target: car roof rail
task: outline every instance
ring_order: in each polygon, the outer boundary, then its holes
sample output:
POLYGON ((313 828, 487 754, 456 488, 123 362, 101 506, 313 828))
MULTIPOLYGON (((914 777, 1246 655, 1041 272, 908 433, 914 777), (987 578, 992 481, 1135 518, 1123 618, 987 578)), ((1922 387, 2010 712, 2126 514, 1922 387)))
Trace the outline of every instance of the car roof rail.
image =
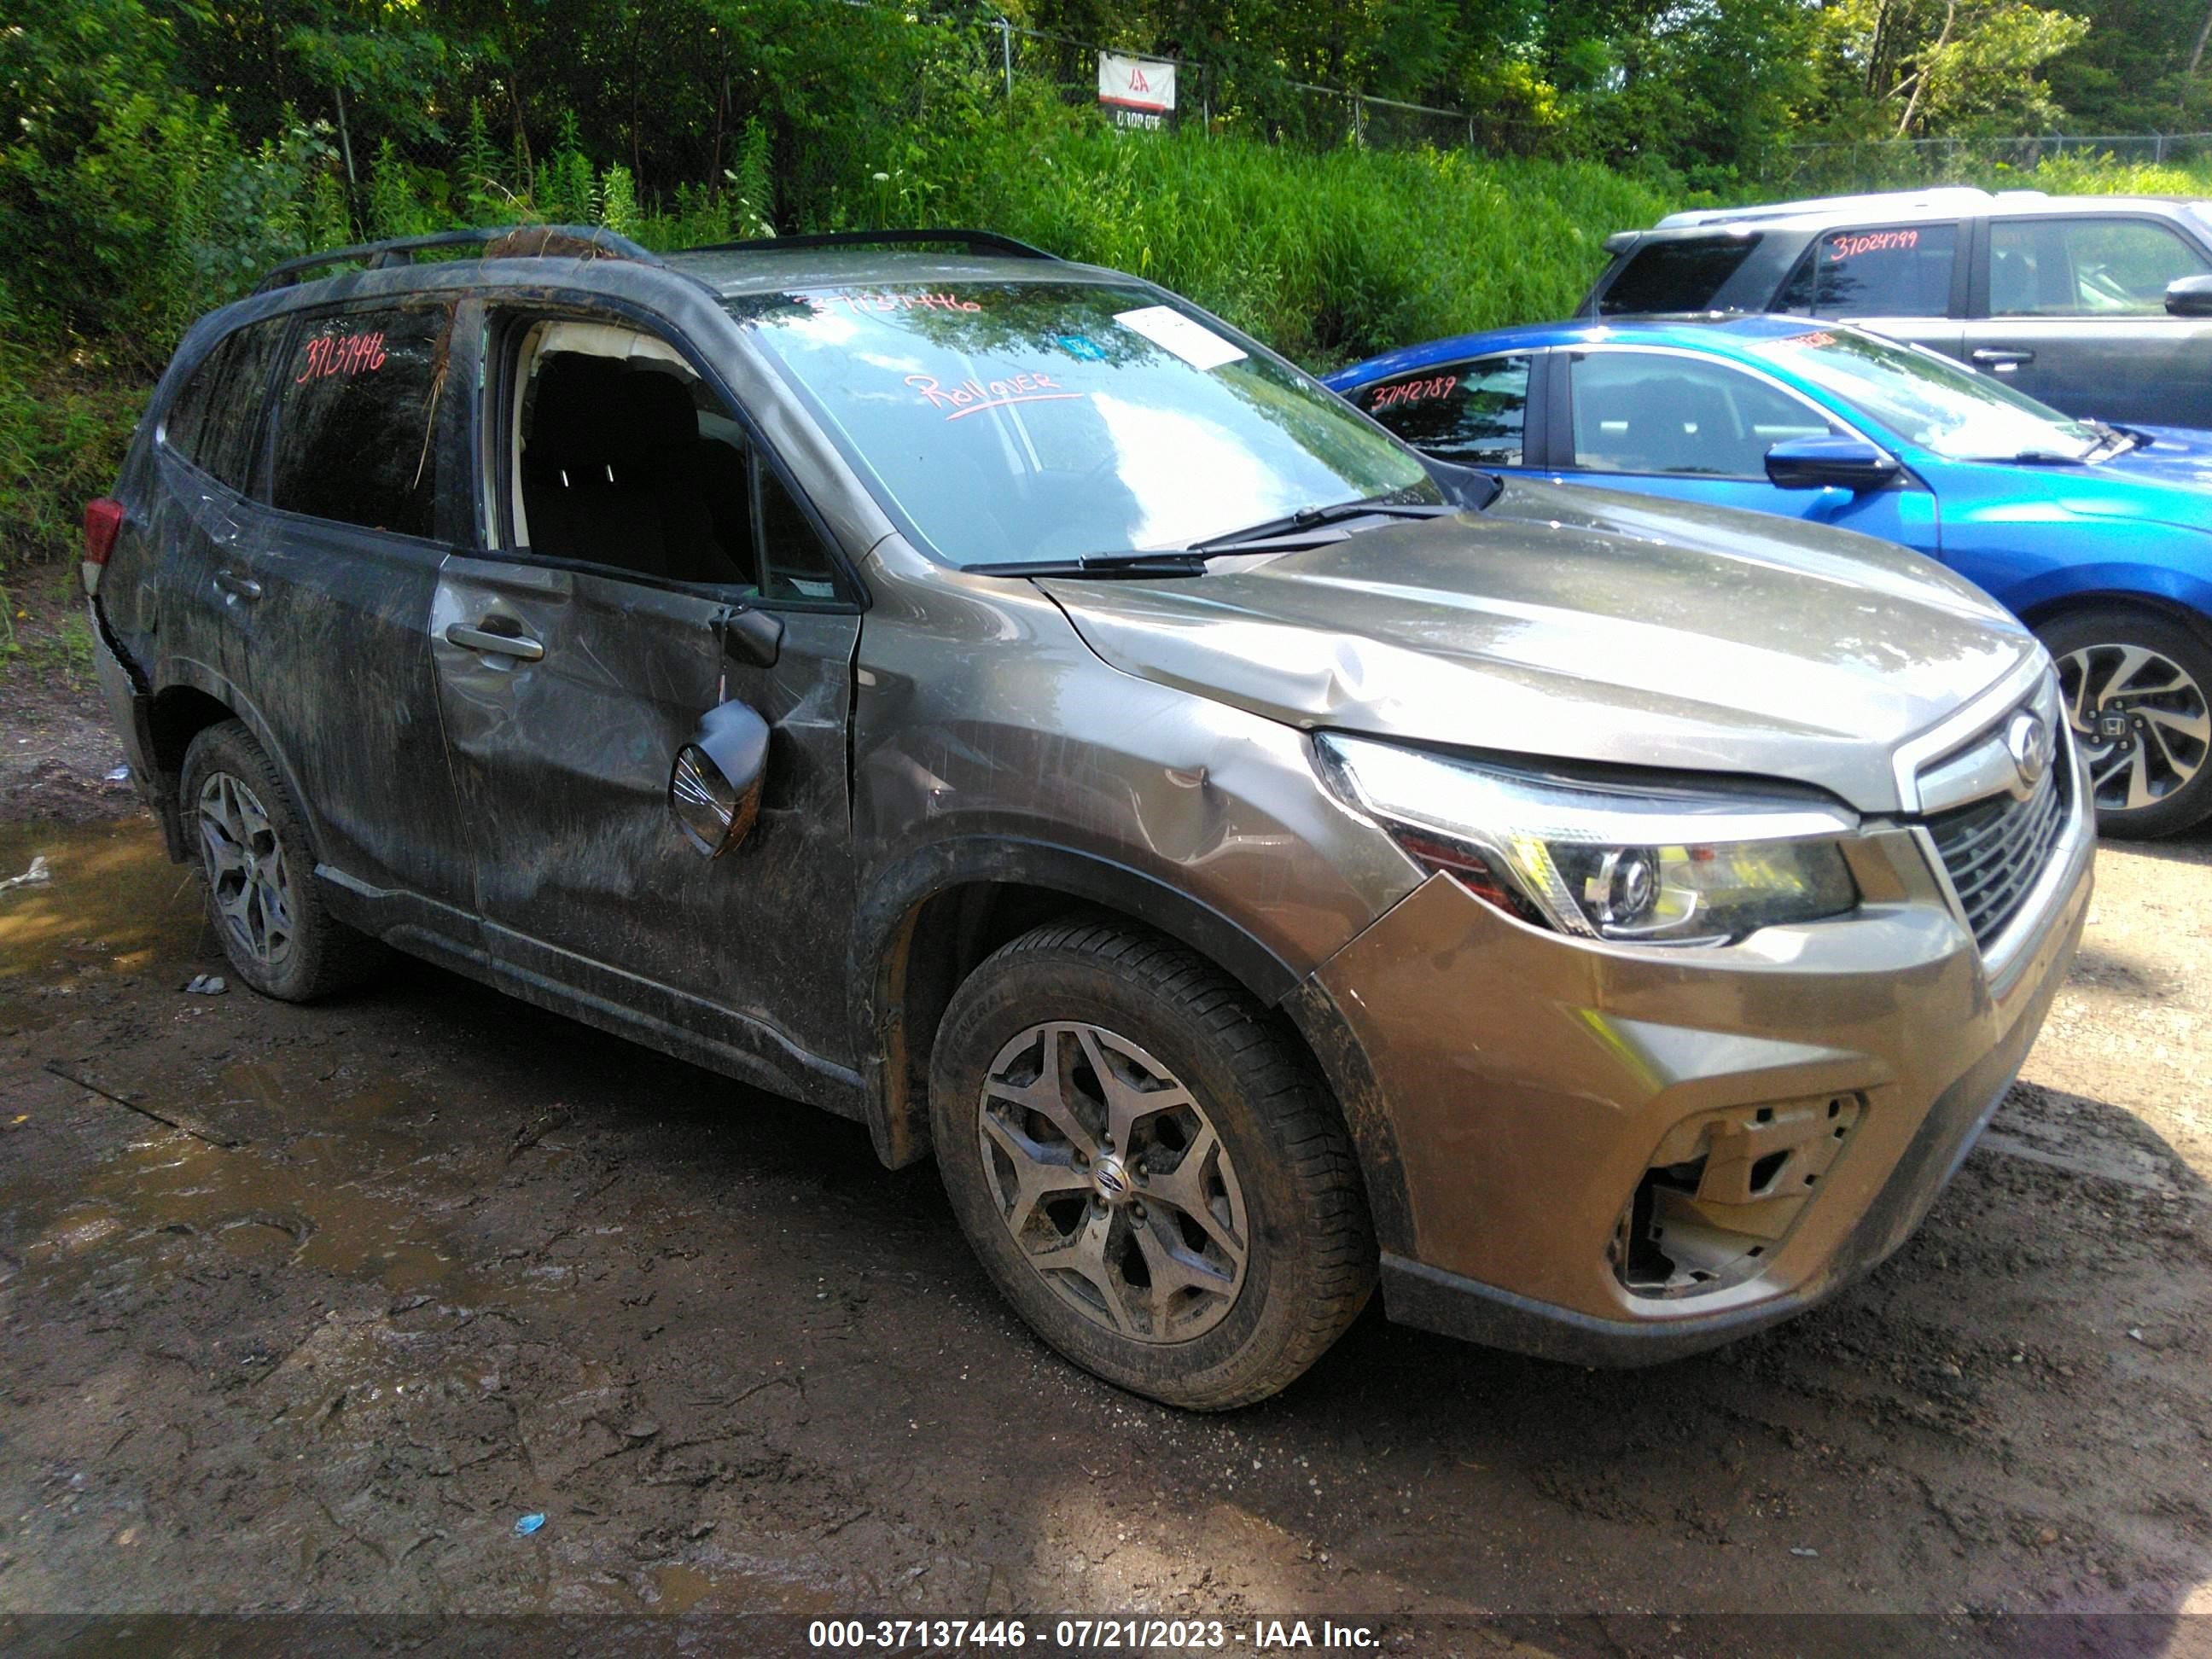
POLYGON ((953 245, 971 252, 1000 254, 1060 263, 1060 256, 999 233, 969 228, 896 228, 889 229, 806 234, 714 243, 682 250, 684 253, 714 252, 769 252, 793 250, 850 247, 953 245))
POLYGON ((417 251, 475 246, 483 250, 478 258, 615 258, 660 264, 665 261, 635 241, 604 228, 563 225, 508 225, 501 227, 460 229, 350 246, 283 262, 264 274, 253 291, 258 294, 295 285, 309 272, 328 265, 358 262, 373 270, 413 264, 417 251))
POLYGON ((1807 214, 1881 212, 1898 210, 1964 210, 1996 200, 1991 193, 1975 186, 1938 186, 1924 189, 1812 198, 1731 209, 1685 210, 1663 216, 1655 228, 1668 229, 1725 225, 1734 222, 1807 214))

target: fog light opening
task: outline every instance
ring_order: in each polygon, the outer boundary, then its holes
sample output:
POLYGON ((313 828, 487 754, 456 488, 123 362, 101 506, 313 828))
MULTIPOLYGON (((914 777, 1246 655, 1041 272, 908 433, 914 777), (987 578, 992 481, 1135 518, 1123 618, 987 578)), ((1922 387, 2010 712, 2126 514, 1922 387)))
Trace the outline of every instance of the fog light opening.
POLYGON ((1673 1298, 1707 1294, 1759 1273, 1814 1200, 1812 1190, 1840 1153, 1865 1111, 1863 1097, 1850 1096, 1707 1111, 1684 1120, 1670 1130, 1625 1205, 1607 1252, 1617 1279, 1634 1296, 1673 1298))

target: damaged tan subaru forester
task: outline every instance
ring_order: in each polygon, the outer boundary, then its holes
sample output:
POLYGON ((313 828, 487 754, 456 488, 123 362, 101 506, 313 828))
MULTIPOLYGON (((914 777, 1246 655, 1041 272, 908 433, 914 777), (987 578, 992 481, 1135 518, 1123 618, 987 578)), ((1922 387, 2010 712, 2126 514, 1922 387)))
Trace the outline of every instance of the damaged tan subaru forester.
POLYGON ((191 330, 155 393, 112 495, 88 511, 86 562, 102 684, 173 856, 201 866, 211 915, 240 979, 300 1001, 348 984, 392 946, 866 1126, 886 1164, 931 1157, 990 1278, 1047 1342, 1113 1383, 1186 1407, 1225 1408, 1268 1395, 1313 1364, 1379 1286, 1392 1319, 1574 1362, 1632 1364, 1695 1351, 1802 1310, 1896 1249, 1932 1203, 2019 1068, 2078 942, 2094 836, 2049 660, 2031 635, 1977 591, 1909 551, 1808 525, 1468 472, 1424 460, 1259 343, 1152 284, 974 232, 800 237, 657 257, 603 231, 537 229, 386 243, 296 263, 191 330))

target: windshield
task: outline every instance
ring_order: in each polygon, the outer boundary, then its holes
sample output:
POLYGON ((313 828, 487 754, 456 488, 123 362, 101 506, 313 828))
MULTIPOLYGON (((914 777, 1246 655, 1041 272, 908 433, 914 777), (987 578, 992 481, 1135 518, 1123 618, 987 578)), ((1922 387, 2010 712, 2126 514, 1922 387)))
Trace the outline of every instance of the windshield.
POLYGON ((945 560, 959 565, 993 565, 1173 549, 1300 510, 1382 497, 1441 502, 1443 495, 1418 460, 1334 397, 1274 362, 1250 355, 1212 326, 1145 292, 1085 284, 1021 284, 832 289, 741 298, 726 302, 809 398, 850 461, 875 479, 884 503, 945 560))
POLYGON ((2101 445, 2103 434, 1988 378, 1929 354, 1901 347, 1856 331, 1836 326, 1749 343, 1763 356, 1844 401, 1854 411, 1887 428, 1903 441, 1948 458, 1965 460, 2084 459, 2101 445))

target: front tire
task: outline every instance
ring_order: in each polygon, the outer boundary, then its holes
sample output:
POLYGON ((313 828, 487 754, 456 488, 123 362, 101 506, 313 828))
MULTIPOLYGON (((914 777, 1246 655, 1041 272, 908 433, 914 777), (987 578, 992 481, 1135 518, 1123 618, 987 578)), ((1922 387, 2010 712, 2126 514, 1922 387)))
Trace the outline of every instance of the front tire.
POLYGON ((356 982, 383 961, 383 946, 330 916, 314 884, 315 858, 304 820, 271 761, 242 722, 232 720, 210 726, 195 736, 185 757, 179 791, 183 816, 199 853, 210 919, 235 975, 254 989, 277 1000, 306 1003, 356 982))
POLYGON ((933 1050, 932 1129, 942 1179, 965 1233, 999 1289, 1038 1334, 1068 1358, 1115 1384, 1176 1407, 1215 1411, 1249 1403, 1280 1390, 1318 1358, 1362 1309, 1375 1283, 1375 1244, 1355 1156, 1333 1103, 1249 999, 1218 969, 1180 945, 1104 921, 1068 921, 1040 927, 999 950, 972 973, 954 995, 933 1050))
POLYGON ((2053 617, 2036 630, 2057 665, 2065 712, 2089 775, 2100 833, 2115 837, 2156 837, 2188 830, 2212 813, 2212 646, 2186 624, 2160 614, 2128 606, 2094 606, 2053 617))

